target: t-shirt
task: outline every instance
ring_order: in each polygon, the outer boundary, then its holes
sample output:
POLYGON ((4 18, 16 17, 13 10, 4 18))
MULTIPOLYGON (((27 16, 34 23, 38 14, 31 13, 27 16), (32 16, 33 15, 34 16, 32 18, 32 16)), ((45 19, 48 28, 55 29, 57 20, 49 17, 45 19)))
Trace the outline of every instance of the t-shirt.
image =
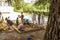
POLYGON ((32 13, 32 19, 33 21, 36 20, 36 14, 32 13))
POLYGON ((7 20, 7 22, 11 27, 13 24, 13 22, 11 20, 7 20))
POLYGON ((21 15, 20 18, 23 19, 24 17, 24 15, 21 15))
POLYGON ((22 23, 18 25, 18 29, 22 29, 23 25, 22 23))

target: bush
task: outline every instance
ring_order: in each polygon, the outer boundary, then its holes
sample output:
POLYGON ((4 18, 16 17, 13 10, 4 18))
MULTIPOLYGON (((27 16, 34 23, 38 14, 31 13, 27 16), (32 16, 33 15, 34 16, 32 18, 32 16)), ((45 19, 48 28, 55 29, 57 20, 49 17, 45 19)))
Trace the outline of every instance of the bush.
POLYGON ((49 12, 45 12, 45 16, 48 16, 49 14, 49 12))

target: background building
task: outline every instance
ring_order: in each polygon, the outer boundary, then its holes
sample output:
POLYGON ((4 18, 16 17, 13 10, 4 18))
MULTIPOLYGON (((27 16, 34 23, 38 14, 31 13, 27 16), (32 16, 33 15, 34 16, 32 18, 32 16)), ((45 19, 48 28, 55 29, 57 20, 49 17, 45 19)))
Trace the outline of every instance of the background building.
POLYGON ((13 0, 0 0, 0 6, 10 6, 11 5, 11 1, 13 0))
POLYGON ((31 4, 35 3, 35 0, 24 0, 25 3, 31 3, 31 4))
POLYGON ((0 0, 0 12, 12 12, 13 10, 13 9, 12 5, 11 0, 0 0))

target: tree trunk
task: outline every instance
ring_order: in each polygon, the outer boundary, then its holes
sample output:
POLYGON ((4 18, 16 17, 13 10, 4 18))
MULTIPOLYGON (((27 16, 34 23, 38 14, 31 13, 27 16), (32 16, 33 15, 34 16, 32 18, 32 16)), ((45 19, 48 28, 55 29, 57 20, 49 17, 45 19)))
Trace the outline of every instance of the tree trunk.
POLYGON ((48 19, 46 31, 45 35, 44 40, 60 40, 60 0, 50 0, 51 2, 50 10, 49 14, 49 18, 48 19))

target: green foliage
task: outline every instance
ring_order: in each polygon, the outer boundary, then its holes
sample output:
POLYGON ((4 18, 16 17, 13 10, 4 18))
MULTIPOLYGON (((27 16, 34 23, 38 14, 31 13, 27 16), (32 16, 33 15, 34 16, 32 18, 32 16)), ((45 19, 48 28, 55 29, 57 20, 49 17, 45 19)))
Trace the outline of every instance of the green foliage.
POLYGON ((24 2, 24 0, 13 0, 12 3, 14 7, 14 11, 19 12, 27 12, 31 13, 33 10, 37 13, 39 12, 37 11, 43 10, 44 11, 48 6, 48 11, 49 9, 50 3, 49 2, 51 1, 47 0, 35 0, 37 1, 33 4, 29 4, 24 2))
POLYGON ((35 5, 39 6, 40 4, 45 5, 48 3, 50 3, 50 0, 36 0, 35 5))
POLYGON ((45 12, 45 16, 48 16, 49 14, 49 12, 45 12))
POLYGON ((18 10, 20 10, 20 9, 22 6, 22 0, 14 0, 13 2, 13 6, 18 10))
POLYGON ((37 0, 35 3, 35 5, 39 6, 40 4, 44 4, 44 6, 47 2, 47 0, 37 0))

